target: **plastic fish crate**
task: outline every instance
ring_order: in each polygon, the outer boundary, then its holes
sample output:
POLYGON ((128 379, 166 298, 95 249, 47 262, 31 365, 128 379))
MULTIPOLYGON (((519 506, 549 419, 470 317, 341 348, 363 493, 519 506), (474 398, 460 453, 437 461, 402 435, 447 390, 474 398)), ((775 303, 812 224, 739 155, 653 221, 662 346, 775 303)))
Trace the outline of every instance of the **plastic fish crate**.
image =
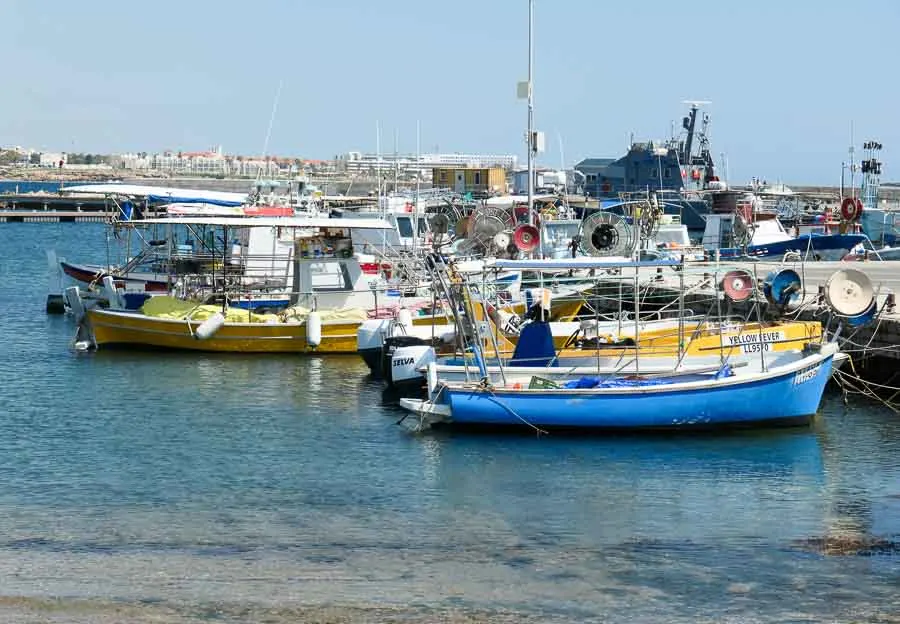
POLYGON ((543 378, 536 376, 532 376, 528 388, 531 389, 552 389, 559 388, 559 385, 551 380, 543 378))

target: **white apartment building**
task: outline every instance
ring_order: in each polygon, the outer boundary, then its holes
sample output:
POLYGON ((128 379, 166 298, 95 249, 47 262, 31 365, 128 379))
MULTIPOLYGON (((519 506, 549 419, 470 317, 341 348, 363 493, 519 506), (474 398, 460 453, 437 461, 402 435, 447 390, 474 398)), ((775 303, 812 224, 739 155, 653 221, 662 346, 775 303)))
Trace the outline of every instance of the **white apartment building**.
POLYGON ((471 168, 485 168, 500 167, 511 171, 517 167, 518 157, 514 155, 480 154, 423 154, 418 157, 407 154, 384 154, 380 155, 351 151, 336 157, 336 169, 351 175, 361 175, 373 177, 379 174, 383 176, 398 175, 402 178, 418 177, 423 180, 430 181, 433 168, 452 166, 471 168))
POLYGON ((42 152, 40 155, 39 165, 42 167, 59 167, 61 162, 64 167, 67 161, 67 156, 65 153, 49 152, 42 152))

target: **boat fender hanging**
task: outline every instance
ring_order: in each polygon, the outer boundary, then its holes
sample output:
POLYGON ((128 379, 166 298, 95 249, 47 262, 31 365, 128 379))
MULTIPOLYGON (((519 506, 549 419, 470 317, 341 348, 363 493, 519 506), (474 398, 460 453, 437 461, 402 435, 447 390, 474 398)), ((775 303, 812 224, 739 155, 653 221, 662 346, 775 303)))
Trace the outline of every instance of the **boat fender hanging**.
POLYGON ((409 334, 412 330, 413 324, 412 314, 411 311, 407 308, 400 308, 397 313, 397 323, 404 328, 405 333, 409 334))
POLYGON ((306 322, 306 337, 307 343, 310 347, 315 348, 321 344, 322 336, 322 318, 320 313, 316 311, 309 312, 306 322))
POLYGON ((216 312, 200 324, 194 332, 194 338, 198 340, 205 340, 210 338, 216 334, 221 329, 225 322, 225 316, 220 312, 216 312))
POLYGON ((427 363, 426 372, 426 380, 427 392, 429 400, 434 400, 437 389, 438 383, 436 364, 433 360, 427 363))

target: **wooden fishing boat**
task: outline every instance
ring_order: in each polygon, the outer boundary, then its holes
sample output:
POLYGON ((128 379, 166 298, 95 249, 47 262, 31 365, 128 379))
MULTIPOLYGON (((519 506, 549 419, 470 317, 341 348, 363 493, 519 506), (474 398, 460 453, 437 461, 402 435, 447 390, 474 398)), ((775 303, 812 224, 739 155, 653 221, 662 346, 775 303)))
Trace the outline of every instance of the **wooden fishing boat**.
MULTIPOLYGON (((531 427, 538 429, 558 427, 629 429, 716 427, 804 423, 815 413, 835 362, 843 359, 835 342, 825 342, 819 323, 746 321, 736 324, 714 321, 690 323, 678 319, 677 330, 636 326, 628 344, 595 340, 576 356, 577 349, 555 350, 547 323, 539 318, 521 331, 512 358, 504 359, 493 336, 491 353, 476 328, 464 334, 475 337, 466 344, 471 357, 456 371, 433 361, 426 364, 427 400, 402 399, 401 406, 419 416, 419 425, 441 424, 531 427), (461 379, 453 378, 453 372, 464 375, 461 379)), ((593 268, 635 269, 637 281, 640 270, 672 265, 668 262, 592 260, 593 268)), ((775 310, 794 290, 794 280, 767 280, 765 289, 775 310)), ((540 270, 545 265, 556 270, 564 261, 504 261, 504 268, 525 265, 540 270)), ((731 297, 739 296, 731 285, 731 297)))
POLYGON ((431 400, 401 399, 401 406, 423 418, 429 425, 440 424, 553 428, 628 429, 670 429, 805 424, 816 413, 826 384, 831 375, 838 348, 835 343, 816 344, 800 352, 786 353, 767 365, 748 361, 744 367, 721 366, 711 371, 649 377, 604 375, 586 376, 561 385, 543 383, 526 386, 488 381, 456 383, 439 381, 430 388, 431 400))

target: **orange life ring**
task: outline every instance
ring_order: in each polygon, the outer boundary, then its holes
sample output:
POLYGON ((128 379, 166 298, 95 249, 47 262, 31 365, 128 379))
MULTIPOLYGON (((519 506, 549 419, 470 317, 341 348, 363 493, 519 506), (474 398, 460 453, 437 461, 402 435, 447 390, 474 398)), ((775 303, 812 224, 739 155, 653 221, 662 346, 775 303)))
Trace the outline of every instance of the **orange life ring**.
POLYGON ((851 222, 856 220, 861 216, 863 209, 863 205, 860 199, 851 197, 846 197, 841 204, 841 215, 844 221, 851 222))

